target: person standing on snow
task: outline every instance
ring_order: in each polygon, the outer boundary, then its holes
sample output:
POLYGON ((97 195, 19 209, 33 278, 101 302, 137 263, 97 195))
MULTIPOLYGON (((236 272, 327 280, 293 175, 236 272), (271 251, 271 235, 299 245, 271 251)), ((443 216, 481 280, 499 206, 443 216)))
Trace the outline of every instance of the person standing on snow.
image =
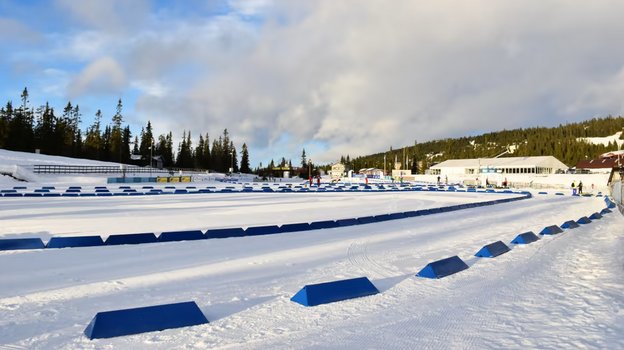
POLYGON ((581 180, 578 185, 578 194, 581 195, 583 194, 582 187, 583 189, 583 185, 581 180))

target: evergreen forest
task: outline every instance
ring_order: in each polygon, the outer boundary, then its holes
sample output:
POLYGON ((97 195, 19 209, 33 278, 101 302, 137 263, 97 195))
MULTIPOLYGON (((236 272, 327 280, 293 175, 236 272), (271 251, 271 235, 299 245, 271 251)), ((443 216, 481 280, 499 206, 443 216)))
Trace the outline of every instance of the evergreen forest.
POLYGON ((128 125, 123 125, 123 104, 121 99, 118 100, 115 113, 111 118, 110 123, 104 124, 102 112, 98 110, 94 116, 94 122, 83 131, 81 127, 81 112, 79 106, 68 102, 59 114, 49 103, 35 108, 30 105, 28 89, 24 88, 19 106, 14 106, 10 100, 0 110, 0 148, 15 151, 33 152, 37 149, 43 154, 116 162, 143 166, 150 165, 150 157, 161 157, 164 167, 169 168, 202 169, 220 172, 228 172, 231 167, 236 172, 251 173, 247 144, 242 145, 239 167, 238 153, 227 129, 211 142, 208 134, 200 135, 197 145, 193 145, 190 132, 184 131, 181 141, 174 150, 172 132, 155 136, 149 120, 138 135, 133 135, 128 125))
MULTIPOLYGON (((539 156, 552 155, 570 167, 574 167, 579 160, 597 158, 600 154, 619 149, 615 141, 605 145, 588 143, 581 139, 589 137, 604 137, 612 135, 623 130, 624 126, 624 118, 620 116, 616 117, 608 116, 603 118, 594 118, 590 120, 576 123, 571 123, 554 127, 538 127, 492 132, 470 137, 451 138, 420 143, 416 142, 411 146, 394 149, 391 147, 388 151, 369 155, 352 158, 348 155, 341 156, 341 162, 351 169, 357 171, 363 168, 375 168, 384 169, 385 158, 385 168, 388 172, 395 160, 408 165, 401 168, 410 168, 413 173, 422 173, 431 166, 448 159, 492 158, 503 153, 502 157, 539 156)), ((624 140, 624 133, 619 137, 624 140)))

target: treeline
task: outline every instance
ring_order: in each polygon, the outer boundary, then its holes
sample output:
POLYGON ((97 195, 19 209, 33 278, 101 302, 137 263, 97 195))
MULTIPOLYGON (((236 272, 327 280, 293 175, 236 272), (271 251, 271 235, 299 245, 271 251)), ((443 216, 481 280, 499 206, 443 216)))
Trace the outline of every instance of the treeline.
POLYGON ((21 95, 21 104, 15 107, 10 100, 0 109, 0 148, 15 151, 34 152, 37 148, 43 154, 64 156, 139 165, 149 165, 152 157, 160 157, 164 167, 192 168, 226 172, 231 168, 236 172, 250 173, 248 147, 243 143, 239 167, 237 151, 226 128, 221 136, 210 143, 209 134, 200 135, 197 145, 193 145, 190 132, 183 131, 182 140, 174 150, 172 132, 155 136, 150 121, 142 129, 139 135, 133 135, 128 125, 123 126, 123 104, 120 98, 117 104, 116 111, 109 124, 103 125, 103 115, 99 109, 95 114, 94 122, 83 132, 80 127, 82 114, 78 105, 73 105, 70 101, 63 109, 61 115, 57 115, 54 108, 47 103, 36 108, 29 106, 29 91, 25 88, 21 95))
POLYGON ((358 170, 364 168, 377 168, 384 169, 384 158, 387 171, 392 168, 395 160, 402 163, 404 169, 409 168, 415 173, 422 173, 433 164, 449 159, 487 158, 494 157, 509 150, 503 157, 534 156, 552 155, 570 167, 574 167, 579 160, 596 158, 600 154, 619 149, 617 144, 613 142, 606 145, 599 144, 595 145, 579 140, 579 138, 610 136, 624 129, 624 119, 621 115, 617 117, 609 116, 602 118, 595 118, 587 121, 562 125, 550 128, 543 127, 508 130, 493 132, 471 137, 452 138, 421 143, 415 142, 414 145, 375 154, 353 158, 348 155, 342 157, 341 161, 351 169, 358 170))

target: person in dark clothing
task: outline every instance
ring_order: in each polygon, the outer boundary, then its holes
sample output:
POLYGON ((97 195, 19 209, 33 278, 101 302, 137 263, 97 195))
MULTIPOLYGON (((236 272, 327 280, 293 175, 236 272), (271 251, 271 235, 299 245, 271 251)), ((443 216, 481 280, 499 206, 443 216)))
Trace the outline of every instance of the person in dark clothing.
POLYGON ((581 195, 583 194, 583 185, 581 180, 578 185, 578 194, 581 195))

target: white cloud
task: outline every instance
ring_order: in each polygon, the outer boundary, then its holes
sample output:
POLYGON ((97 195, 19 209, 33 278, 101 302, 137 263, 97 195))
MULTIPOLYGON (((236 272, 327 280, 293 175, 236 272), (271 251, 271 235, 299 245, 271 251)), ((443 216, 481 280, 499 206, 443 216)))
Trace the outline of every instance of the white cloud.
POLYGON ((41 43, 43 38, 38 32, 34 31, 24 24, 16 20, 9 18, 4 18, 0 17, 0 42, 26 43, 33 44, 41 43))
POLYGON ((62 9, 67 11, 75 21, 82 23, 94 29, 115 33, 122 33, 140 26, 146 22, 150 7, 148 0, 134 0, 130 1, 120 0, 83 0, 79 1, 69 0, 56 0, 57 5, 62 9))
POLYGON ((88 24, 90 31, 76 34, 68 46, 78 59, 91 62, 69 85, 71 94, 110 92, 129 87, 141 91, 136 104, 137 114, 148 117, 164 131, 192 130, 193 135, 208 132, 215 136, 228 127, 239 145, 245 140, 251 147, 251 153, 298 158, 303 145, 328 145, 324 154, 311 154, 317 161, 332 161, 342 154, 361 155, 427 140, 508 128, 562 123, 621 111, 622 77, 624 52, 619 33, 624 32, 624 22, 619 17, 624 11, 624 3, 607 1, 573 2, 558 0, 512 2, 483 0, 464 2, 442 0, 433 2, 360 0, 348 1, 230 1, 231 13, 221 15, 178 17, 151 14, 142 1, 125 9, 126 1, 79 2, 59 0, 80 22, 88 24))
POLYGON ((103 57, 91 63, 78 74, 70 83, 68 87, 70 96, 74 97, 86 94, 104 94, 111 93, 120 95, 121 90, 126 86, 126 77, 122 68, 112 57, 103 57))

